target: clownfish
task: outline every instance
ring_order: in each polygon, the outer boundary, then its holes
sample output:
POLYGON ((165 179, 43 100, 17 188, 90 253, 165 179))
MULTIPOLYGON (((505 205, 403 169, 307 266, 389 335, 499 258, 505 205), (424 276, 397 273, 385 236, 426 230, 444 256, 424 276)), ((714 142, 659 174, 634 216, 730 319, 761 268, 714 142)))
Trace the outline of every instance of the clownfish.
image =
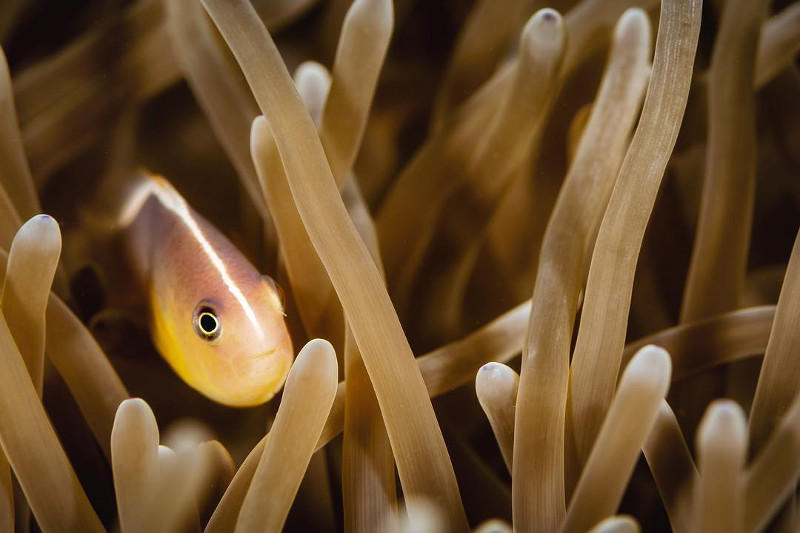
POLYGON ((191 208, 183 197, 162 177, 143 173, 123 202, 117 219, 135 276, 147 293, 150 333, 155 346, 165 360, 188 385, 214 401, 231 406, 243 407, 261 404, 273 397, 283 385, 293 360, 293 347, 286 325, 281 293, 270 277, 261 275, 234 245, 210 223, 191 208))

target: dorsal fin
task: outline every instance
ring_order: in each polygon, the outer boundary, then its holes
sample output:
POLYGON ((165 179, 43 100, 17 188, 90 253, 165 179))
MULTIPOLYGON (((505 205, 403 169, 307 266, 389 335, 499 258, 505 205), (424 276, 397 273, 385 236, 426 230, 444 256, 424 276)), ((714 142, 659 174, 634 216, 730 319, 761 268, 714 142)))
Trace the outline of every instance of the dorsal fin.
POLYGON ((147 170, 140 169, 130 173, 126 180, 115 180, 102 183, 90 203, 79 208, 78 214, 82 227, 88 230, 90 234, 97 236, 116 234, 125 229, 133 222, 144 204, 153 193, 153 187, 152 183, 156 177, 147 170))

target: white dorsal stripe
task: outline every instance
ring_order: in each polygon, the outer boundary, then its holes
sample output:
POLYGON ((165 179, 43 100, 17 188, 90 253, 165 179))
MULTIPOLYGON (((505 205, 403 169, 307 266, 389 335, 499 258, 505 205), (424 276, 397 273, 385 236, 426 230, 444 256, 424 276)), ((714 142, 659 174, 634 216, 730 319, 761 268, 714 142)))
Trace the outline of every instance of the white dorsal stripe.
POLYGON ((224 284, 234 298, 238 302, 257 333, 263 338, 263 331, 254 311, 242 292, 232 279, 223 262, 203 233, 192 214, 187 203, 164 178, 147 176, 137 187, 123 207, 119 220, 123 224, 132 221, 141 209, 148 197, 152 195, 167 209, 178 217, 181 222, 186 226, 212 264, 219 273, 224 284))

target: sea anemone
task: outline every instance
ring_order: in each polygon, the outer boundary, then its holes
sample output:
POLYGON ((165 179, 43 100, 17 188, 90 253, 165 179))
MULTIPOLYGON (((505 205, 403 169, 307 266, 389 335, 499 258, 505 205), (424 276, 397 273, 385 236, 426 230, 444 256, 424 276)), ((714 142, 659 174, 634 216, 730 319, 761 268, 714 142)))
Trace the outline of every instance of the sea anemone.
POLYGON ((0 531, 253 531, 465 531, 595 531, 678 530, 725 531, 798 530, 797 485, 800 475, 800 251, 798 191, 800 4, 759 0, 599 0, 432 2, 405 0, 135 0, 124 5, 89 2, 77 9, 9 0, 0 7, 0 372, 0 531), (107 221, 109 209, 136 168, 144 166, 162 174, 265 273, 275 277, 286 292, 286 318, 298 353, 279 397, 263 406, 237 409, 216 404, 184 384, 157 355, 132 299, 107 221))

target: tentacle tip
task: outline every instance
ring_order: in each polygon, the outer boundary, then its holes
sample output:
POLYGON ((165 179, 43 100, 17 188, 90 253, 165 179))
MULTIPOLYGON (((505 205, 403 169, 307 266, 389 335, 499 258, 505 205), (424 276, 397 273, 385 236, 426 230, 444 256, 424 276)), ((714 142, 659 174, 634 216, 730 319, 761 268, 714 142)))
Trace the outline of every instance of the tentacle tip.
POLYGON ((558 13, 554 10, 550 8, 546 8, 541 10, 540 15, 542 21, 546 22, 551 24, 556 22, 559 17, 558 13))

